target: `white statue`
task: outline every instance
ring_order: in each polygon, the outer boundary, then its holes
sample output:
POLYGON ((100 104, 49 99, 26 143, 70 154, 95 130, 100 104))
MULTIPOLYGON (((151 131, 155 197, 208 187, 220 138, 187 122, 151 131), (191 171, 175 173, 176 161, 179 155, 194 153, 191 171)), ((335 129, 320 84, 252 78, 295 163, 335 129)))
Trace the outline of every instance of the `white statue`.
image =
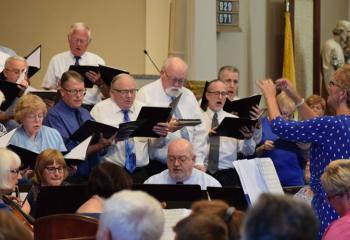
POLYGON ((335 27, 332 32, 333 34, 333 38, 328 39, 325 43, 322 50, 322 69, 324 77, 325 84, 328 84, 332 77, 336 69, 343 65, 345 62, 345 58, 344 54, 345 50, 350 53, 347 49, 350 49, 348 41, 350 34, 350 22, 345 20, 340 20, 335 27))

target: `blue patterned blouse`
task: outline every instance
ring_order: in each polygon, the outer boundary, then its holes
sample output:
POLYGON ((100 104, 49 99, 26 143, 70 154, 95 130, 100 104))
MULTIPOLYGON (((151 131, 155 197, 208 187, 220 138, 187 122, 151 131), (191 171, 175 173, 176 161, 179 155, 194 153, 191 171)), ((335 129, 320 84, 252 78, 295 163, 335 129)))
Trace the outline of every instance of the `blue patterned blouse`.
POLYGON ((330 206, 320 182, 320 178, 326 166, 333 160, 350 158, 350 116, 346 115, 341 115, 337 116, 325 116, 303 121, 285 121, 282 117, 278 117, 271 122, 273 132, 280 137, 292 141, 308 143, 312 143, 310 159, 310 166, 311 178, 310 185, 315 195, 312 201, 312 204, 320 221, 319 239, 321 239, 322 235, 330 223, 339 217, 335 210, 330 206))

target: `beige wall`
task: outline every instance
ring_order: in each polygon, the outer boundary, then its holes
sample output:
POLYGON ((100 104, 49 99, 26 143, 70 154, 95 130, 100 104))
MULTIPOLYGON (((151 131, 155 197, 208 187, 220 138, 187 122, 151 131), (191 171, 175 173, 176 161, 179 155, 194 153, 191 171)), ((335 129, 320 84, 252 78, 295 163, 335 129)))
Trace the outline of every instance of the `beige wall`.
POLYGON ((145 59, 143 53, 145 46, 145 0, 104 0, 100 1, 90 0, 62 0, 58 1, 36 0, 28 0, 24 1, 18 0, 1 0, 1 8, 0 23, 1 29, 0 40, 0 44, 15 49, 19 55, 26 55, 40 43, 42 46, 42 69, 33 79, 34 86, 40 85, 42 77, 45 73, 50 58, 55 54, 64 51, 68 49, 67 34, 69 27, 73 22, 80 21, 86 22, 92 29, 93 38, 89 50, 103 57, 108 65, 114 66, 129 70, 132 73, 145 73, 145 59))

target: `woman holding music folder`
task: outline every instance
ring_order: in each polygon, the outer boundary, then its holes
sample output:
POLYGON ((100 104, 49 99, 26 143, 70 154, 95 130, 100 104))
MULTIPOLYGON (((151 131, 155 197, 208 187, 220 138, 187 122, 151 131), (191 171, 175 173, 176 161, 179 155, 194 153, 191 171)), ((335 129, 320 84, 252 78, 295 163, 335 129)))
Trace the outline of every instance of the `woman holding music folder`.
MULTIPOLYGON (((262 140, 260 145, 256 148, 256 152, 257 156, 262 157, 268 157, 272 160, 282 186, 300 186, 304 185, 303 165, 304 167, 306 162, 303 156, 303 152, 296 143, 291 142, 280 139, 277 135, 273 133, 268 117, 267 116, 262 118, 262 140)), ((295 105, 287 95, 283 94, 279 94, 277 97, 277 102, 283 118, 287 120, 292 120, 294 116, 295 105)))
POLYGON ((36 160, 34 172, 34 176, 32 180, 33 184, 25 200, 22 208, 24 212, 29 213, 33 217, 35 217, 36 211, 36 200, 42 186, 57 186, 68 185, 64 181, 68 175, 67 165, 63 156, 61 152, 55 149, 46 149, 38 155, 36 160))
POLYGON ((265 98, 273 132, 280 137, 292 141, 296 141, 308 143, 312 143, 310 159, 310 168, 311 176, 310 185, 312 190, 315 194, 312 203, 320 220, 321 227, 319 233, 319 239, 330 223, 339 217, 335 211, 327 201, 325 192, 320 182, 320 177, 327 165, 332 161, 338 159, 350 159, 350 153, 349 147, 350 139, 350 64, 345 64, 337 70, 327 87, 328 95, 327 102, 330 107, 334 109, 336 116, 330 116, 316 117, 316 114, 304 103, 304 99, 299 95, 288 80, 284 79, 277 80, 275 85, 271 79, 258 81, 258 84, 265 98), (295 103, 302 117, 308 120, 300 121, 289 121, 282 118, 276 102, 276 86, 282 89, 295 103))
POLYGON ((48 148, 58 149, 63 152, 66 151, 66 148, 63 141, 61 136, 57 130, 43 125, 43 120, 47 112, 47 109, 45 104, 41 98, 35 95, 28 94, 21 97, 18 102, 15 109, 15 120, 23 124, 17 128, 9 143, 16 146, 29 150, 33 152, 39 153, 48 148))

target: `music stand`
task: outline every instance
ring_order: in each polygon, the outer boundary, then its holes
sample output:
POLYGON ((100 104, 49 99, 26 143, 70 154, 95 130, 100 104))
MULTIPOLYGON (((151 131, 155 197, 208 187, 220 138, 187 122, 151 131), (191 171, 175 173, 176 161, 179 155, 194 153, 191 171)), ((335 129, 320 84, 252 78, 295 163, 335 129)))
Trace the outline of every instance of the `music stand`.
POLYGON ((248 205, 242 188, 238 187, 207 187, 207 191, 211 200, 217 199, 225 201, 225 202, 231 206, 233 206, 239 210, 246 211, 248 205))

